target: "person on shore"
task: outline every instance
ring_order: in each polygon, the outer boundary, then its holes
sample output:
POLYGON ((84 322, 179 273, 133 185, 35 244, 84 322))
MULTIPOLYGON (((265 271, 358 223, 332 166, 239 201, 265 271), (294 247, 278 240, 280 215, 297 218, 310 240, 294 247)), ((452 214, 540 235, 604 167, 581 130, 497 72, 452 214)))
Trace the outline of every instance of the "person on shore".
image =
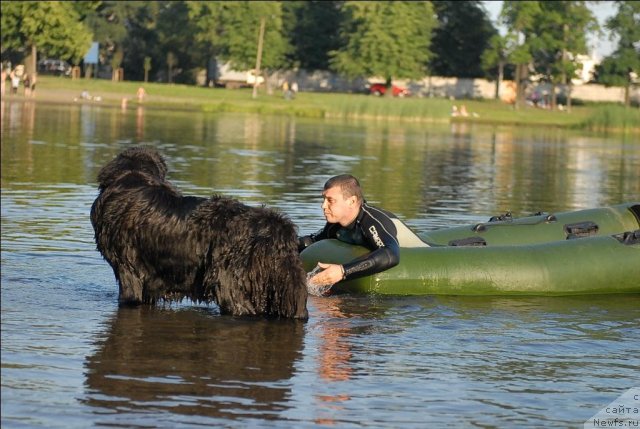
POLYGON ((393 220, 396 216, 389 212, 369 205, 365 202, 359 181, 353 175, 343 174, 331 178, 324 184, 322 207, 327 223, 318 233, 299 237, 299 251, 318 241, 326 239, 337 239, 344 242, 364 246, 371 252, 344 264, 331 264, 319 262, 318 267, 321 271, 311 277, 310 282, 317 286, 330 286, 340 281, 358 278, 384 271, 397 265, 400 260, 400 248, 397 236, 397 230, 393 220))
POLYGON ((1 76, 1 81, 0 94, 3 98, 5 94, 6 85, 6 81, 8 76, 7 70, 2 65, 1 76))
POLYGON ((17 95, 21 79, 16 70, 12 70, 10 75, 11 85, 11 91, 12 95, 17 95))
POLYGON ((146 96, 147 95, 145 90, 143 87, 139 87, 137 91, 137 95, 138 103, 143 103, 146 96))
POLYGON ((289 83, 288 81, 284 81, 283 86, 282 84, 283 97, 288 100, 289 99, 291 99, 291 92, 290 88, 289 83))

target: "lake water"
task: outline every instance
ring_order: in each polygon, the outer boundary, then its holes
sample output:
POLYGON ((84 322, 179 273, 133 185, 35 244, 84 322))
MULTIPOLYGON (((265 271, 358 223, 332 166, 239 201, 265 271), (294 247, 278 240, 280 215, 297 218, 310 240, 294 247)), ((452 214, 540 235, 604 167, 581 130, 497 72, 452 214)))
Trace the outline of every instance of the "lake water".
POLYGON ((186 193, 207 196, 214 192, 231 195, 250 205, 266 204, 284 211, 299 225, 301 233, 313 232, 323 226, 320 192, 326 178, 347 171, 361 178, 369 202, 392 210, 418 231, 488 220, 489 216, 511 210, 515 215, 595 207, 640 199, 640 146, 637 137, 604 136, 549 129, 500 128, 462 125, 330 122, 295 118, 207 114, 130 108, 124 111, 86 104, 67 106, 2 101, 1 107, 2 309, 2 428, 164 427, 169 428, 204 427, 252 428, 361 427, 577 427, 627 390, 640 384, 640 299, 639 295, 580 297, 395 297, 355 296, 309 297, 309 322, 249 320, 220 316, 215 305, 198 306, 186 301, 152 308, 118 309, 115 276, 95 249, 88 211, 97 193, 94 179, 100 167, 124 148, 141 143, 157 146, 168 159, 170 179, 186 193))

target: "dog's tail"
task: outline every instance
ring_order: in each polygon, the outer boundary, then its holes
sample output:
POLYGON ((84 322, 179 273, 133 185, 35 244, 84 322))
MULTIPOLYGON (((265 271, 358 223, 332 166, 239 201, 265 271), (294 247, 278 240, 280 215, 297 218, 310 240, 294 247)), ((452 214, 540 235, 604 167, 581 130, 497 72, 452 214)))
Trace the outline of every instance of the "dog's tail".
POLYGON ((164 159, 154 148, 142 146, 130 148, 124 151, 104 166, 100 171, 97 178, 99 189, 103 190, 108 187, 124 174, 129 172, 138 171, 146 173, 162 181, 164 180, 167 172, 167 166, 164 159))

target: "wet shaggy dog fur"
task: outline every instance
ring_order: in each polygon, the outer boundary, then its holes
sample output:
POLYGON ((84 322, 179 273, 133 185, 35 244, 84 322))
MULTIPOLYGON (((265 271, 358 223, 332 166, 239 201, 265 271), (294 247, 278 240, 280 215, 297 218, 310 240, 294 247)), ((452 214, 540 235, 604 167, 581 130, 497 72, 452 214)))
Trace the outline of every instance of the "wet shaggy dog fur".
POLYGON ((222 314, 304 319, 308 318, 307 307, 306 275, 298 255, 296 230, 294 224, 283 214, 264 207, 250 207, 234 199, 217 195, 207 198, 184 196, 166 179, 167 167, 163 158, 154 148, 134 147, 123 152, 103 167, 98 175, 99 194, 91 209, 91 218, 98 250, 112 267, 119 286, 119 304, 152 304, 160 300, 178 300, 186 297, 197 302, 216 302, 222 314))

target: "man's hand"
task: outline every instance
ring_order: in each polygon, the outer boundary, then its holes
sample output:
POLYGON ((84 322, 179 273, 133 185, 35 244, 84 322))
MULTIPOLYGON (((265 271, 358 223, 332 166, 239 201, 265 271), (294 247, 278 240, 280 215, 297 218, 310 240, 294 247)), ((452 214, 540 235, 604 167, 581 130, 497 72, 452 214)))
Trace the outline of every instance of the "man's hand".
POLYGON ((319 262, 318 265, 323 270, 315 275, 311 280, 314 284, 322 286, 328 285, 332 285, 340 281, 344 278, 344 270, 342 265, 336 264, 328 264, 319 262))

